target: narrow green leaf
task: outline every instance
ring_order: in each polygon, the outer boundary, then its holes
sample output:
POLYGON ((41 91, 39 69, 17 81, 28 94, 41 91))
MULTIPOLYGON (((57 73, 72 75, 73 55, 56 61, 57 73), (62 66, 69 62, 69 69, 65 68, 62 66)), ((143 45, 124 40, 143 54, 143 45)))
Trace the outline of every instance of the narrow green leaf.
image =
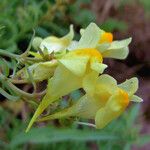
POLYGON ((17 96, 13 96, 9 94, 1 88, 0 89, 0 93, 9 100, 11 100, 15 101, 20 99, 21 98, 17 96))
POLYGON ((139 104, 135 104, 135 105, 131 107, 129 111, 127 113, 127 123, 129 127, 133 126, 134 123, 139 114, 140 106, 139 104))
POLYGON ((8 62, 4 59, 0 57, 0 62, 3 74, 6 76, 10 75, 9 74, 9 69, 8 62))
POLYGON ((37 144, 42 143, 49 143, 65 141, 96 141, 102 141, 115 140, 119 140, 119 139, 116 135, 100 133, 98 130, 94 131, 86 130, 68 129, 59 129, 44 127, 46 128, 35 128, 30 131, 31 132, 25 133, 21 133, 14 137, 9 145, 13 147, 21 144, 28 143, 28 142, 37 144))
POLYGON ((149 134, 145 135, 141 135, 136 143, 138 146, 142 146, 146 144, 149 144, 150 142, 150 134, 148 135, 149 134))

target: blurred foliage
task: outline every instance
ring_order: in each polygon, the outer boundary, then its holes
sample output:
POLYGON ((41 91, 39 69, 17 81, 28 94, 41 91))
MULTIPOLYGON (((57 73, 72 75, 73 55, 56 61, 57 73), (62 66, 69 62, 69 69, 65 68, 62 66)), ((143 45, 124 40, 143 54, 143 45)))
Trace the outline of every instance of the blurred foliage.
POLYGON ((134 4, 138 3, 145 8, 143 9, 147 12, 146 13, 150 14, 148 13, 150 13, 150 1, 148 0, 120 0, 120 5, 121 7, 127 5, 136 5, 134 4))
POLYGON ((150 14, 150 1, 148 0, 140 0, 140 3, 145 7, 143 8, 147 11, 145 12, 149 12, 147 13, 150 14))
POLYGON ((122 32, 127 30, 128 26, 126 23, 127 22, 117 20, 117 19, 110 18, 108 19, 103 23, 102 23, 100 27, 105 30, 111 32, 116 30, 122 32))
MULTIPOLYGON (((87 25, 90 21, 95 21, 95 17, 93 13, 92 13, 86 8, 79 9, 82 7, 81 4, 83 2, 80 0, 75 1, 69 0, 56 0, 56 2, 52 0, 44 0, 40 1, 36 0, 28 1, 30 0, 24 0, 20 1, 16 0, 11 1, 9 0, 1 0, 0 5, 0 26, 2 26, 0 40, 1 42, 0 47, 9 51, 14 52, 18 52, 19 50, 24 51, 27 47, 29 40, 31 37, 33 30, 34 29, 37 35, 37 36, 44 37, 50 34, 54 34, 59 36, 63 35, 67 32, 68 26, 72 23, 79 26, 83 25, 87 25)), ((87 3, 91 2, 89 1, 82 1, 87 3)))
POLYGON ((140 109, 138 104, 129 108, 128 113, 124 113, 122 117, 114 121, 103 130, 97 130, 84 126, 77 125, 75 122, 70 128, 60 128, 52 127, 52 125, 48 127, 38 128, 33 128, 29 133, 25 133, 24 130, 27 123, 16 117, 11 116, 11 112, 7 111, 0 106, 0 125, 4 129, 0 128, 1 137, 0 144, 0 149, 13 149, 18 150, 22 147, 26 149, 32 149, 32 150, 36 149, 43 150, 48 148, 54 150, 54 149, 61 150, 71 149, 74 150, 79 149, 81 150, 90 149, 94 146, 103 150, 107 150, 112 149, 119 150, 123 148, 124 146, 124 150, 132 149, 130 147, 134 144, 138 145, 139 147, 149 142, 150 136, 148 135, 139 135, 140 128, 141 126, 137 122, 135 123, 137 116, 138 118, 138 113, 140 109))

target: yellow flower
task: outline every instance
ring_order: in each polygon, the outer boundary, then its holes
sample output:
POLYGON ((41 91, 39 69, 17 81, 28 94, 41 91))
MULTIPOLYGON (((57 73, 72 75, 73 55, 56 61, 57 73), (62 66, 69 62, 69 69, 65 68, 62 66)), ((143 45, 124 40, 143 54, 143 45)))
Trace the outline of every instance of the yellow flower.
MULTIPOLYGON (((49 55, 50 54, 53 52, 57 52, 67 49, 72 42, 74 36, 74 32, 72 24, 70 27, 70 32, 66 35, 60 38, 59 38, 55 36, 49 36, 43 39, 39 37, 35 37, 32 44, 34 48, 34 49, 38 50, 39 48, 44 52, 45 50, 48 51, 49 55)), ((34 52, 31 52, 31 54, 36 55, 34 52)))
MULTIPOLYGON (((55 71, 53 76, 49 81, 46 94, 42 100, 35 113, 30 122, 28 127, 26 131, 28 131, 34 122, 37 118, 48 106, 49 105, 63 96, 68 94, 73 91, 83 87, 83 82, 88 75, 92 73, 91 79, 96 79, 97 78, 99 74, 103 73, 104 69, 108 66, 104 64, 103 63, 103 54, 100 52, 99 47, 100 47, 99 40, 103 40, 103 42, 107 41, 107 36, 104 31, 99 28, 96 24, 92 23, 85 29, 85 30, 80 39, 76 47, 76 49, 69 52, 61 58, 58 61, 58 66, 55 71), (99 46, 98 48, 96 47, 99 46)), ((127 45, 127 43, 125 43, 123 47, 127 45)), ((104 53, 104 48, 103 51, 104 53)))
POLYGON ((17 72, 16 76, 19 78, 23 79, 24 80, 31 80, 29 79, 30 77, 31 74, 33 80, 36 82, 42 81, 52 77, 57 66, 57 61, 55 60, 50 61, 37 63, 36 63, 32 65, 27 68, 25 67, 17 72), (30 76, 29 74, 30 71, 30 76))
MULTIPOLYGON (((118 41, 113 41, 113 34, 100 29, 100 27, 98 32, 98 28, 97 31, 97 33, 93 31, 89 30, 89 32, 85 34, 85 30, 83 29, 80 30, 80 32, 82 36, 80 40, 81 42, 82 40, 82 45, 85 46, 86 44, 86 42, 84 41, 95 41, 95 43, 93 45, 89 44, 93 48, 95 48, 100 51, 103 57, 104 58, 108 58, 125 59, 128 55, 129 52, 128 47, 129 43, 130 45, 131 39, 131 38, 126 39, 118 41), (91 39, 92 35, 96 36, 95 37, 95 39, 91 39), (83 40, 84 38, 85 40, 83 40)), ((88 26, 92 26, 93 30, 97 28, 99 27, 94 24, 95 23, 92 23, 88 26)), ((78 46, 80 47, 80 43, 78 46)))
POLYGON ((125 59, 128 55, 129 51, 128 46, 130 44, 131 40, 131 38, 126 39, 118 41, 113 41, 113 35, 110 33, 104 32, 101 37, 99 42, 96 47, 96 49, 98 49, 101 53, 104 58, 110 58, 121 59, 125 59))
POLYGON ((64 117, 71 117, 69 116, 84 118, 89 119, 93 119, 95 120, 96 128, 100 129, 104 127, 114 119, 121 115, 129 104, 129 102, 133 100, 133 97, 137 97, 136 101, 134 98, 134 101, 139 102, 143 100, 133 94, 137 91, 138 86, 138 82, 137 78, 133 78, 124 82, 124 83, 117 85, 116 80, 111 77, 112 76, 106 75, 102 75, 96 79, 92 79, 92 73, 88 75, 87 75, 84 81, 84 88, 86 92, 86 94, 79 99, 75 104, 59 112, 57 112, 53 114, 42 118, 37 121, 43 121, 47 120, 58 119, 64 117))
POLYGON ((81 50, 76 50, 72 51, 67 54, 62 58, 58 60, 58 64, 59 63, 54 73, 54 75, 49 81, 46 94, 42 100, 29 124, 27 131, 28 131, 35 120, 51 103, 57 100, 61 97, 70 93, 71 92, 80 88, 82 88, 82 80, 83 82, 85 76, 93 71, 92 78, 96 78, 99 74, 100 73, 104 72, 102 71, 108 66, 104 64, 102 64, 102 57, 100 53, 95 49, 83 49, 85 50, 79 49, 81 50))

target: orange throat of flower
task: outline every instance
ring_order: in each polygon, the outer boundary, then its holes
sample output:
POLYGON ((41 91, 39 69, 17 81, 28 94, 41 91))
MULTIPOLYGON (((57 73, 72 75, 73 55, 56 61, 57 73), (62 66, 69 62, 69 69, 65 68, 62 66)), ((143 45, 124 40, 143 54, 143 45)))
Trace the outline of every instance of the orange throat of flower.
POLYGON ((125 107, 127 107, 129 103, 129 97, 127 93, 128 92, 123 91, 125 90, 119 89, 119 94, 122 98, 123 96, 123 101, 121 101, 121 105, 125 107))
POLYGON ((98 60, 98 62, 102 63, 103 62, 103 58, 101 54, 97 49, 93 48, 86 48, 84 49, 78 49, 74 51, 76 55, 83 56, 89 56, 90 57, 90 61, 92 61, 92 59, 94 59, 98 60))
POLYGON ((104 32, 101 36, 99 42, 99 44, 107 42, 107 43, 111 43, 113 40, 113 34, 108 32, 104 32))

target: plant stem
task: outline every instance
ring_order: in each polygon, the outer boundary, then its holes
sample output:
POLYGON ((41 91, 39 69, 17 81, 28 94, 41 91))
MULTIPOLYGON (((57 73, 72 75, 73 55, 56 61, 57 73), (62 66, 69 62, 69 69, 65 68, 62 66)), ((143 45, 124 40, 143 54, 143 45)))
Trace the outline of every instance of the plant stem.
POLYGON ((17 87, 8 80, 9 79, 4 76, 5 75, 0 74, 0 80, 4 82, 6 82, 4 83, 8 85, 8 87, 9 87, 16 93, 21 96, 24 97, 29 98, 33 98, 31 99, 36 98, 37 98, 45 94, 46 91, 43 91, 39 93, 31 93, 33 94, 25 92, 17 87))
POLYGON ((30 82, 26 80, 11 79, 12 78, 10 78, 8 79, 11 83, 16 84, 26 84, 30 82))
POLYGON ((25 60, 32 61, 36 61, 39 62, 44 60, 40 58, 38 58, 30 57, 26 57, 25 60))
POLYGON ((18 61, 19 55, 14 54, 4 50, 0 49, 0 55, 8 57, 15 59, 17 59, 18 61))
POLYGON ((8 93, 0 87, 0 93, 9 100, 14 100, 15 101, 21 98, 17 96, 13 96, 8 93))
POLYGON ((28 60, 26 61, 30 61, 39 62, 44 60, 40 58, 28 57, 22 58, 22 55, 20 55, 14 54, 4 50, 0 49, 0 55, 12 58, 17 60, 17 62, 20 58, 20 60, 23 59, 24 61, 28 60))
POLYGON ((22 54, 21 55, 22 58, 26 58, 29 54, 29 52, 31 48, 33 40, 35 36, 35 31, 33 29, 33 34, 29 44, 25 52, 22 54))

